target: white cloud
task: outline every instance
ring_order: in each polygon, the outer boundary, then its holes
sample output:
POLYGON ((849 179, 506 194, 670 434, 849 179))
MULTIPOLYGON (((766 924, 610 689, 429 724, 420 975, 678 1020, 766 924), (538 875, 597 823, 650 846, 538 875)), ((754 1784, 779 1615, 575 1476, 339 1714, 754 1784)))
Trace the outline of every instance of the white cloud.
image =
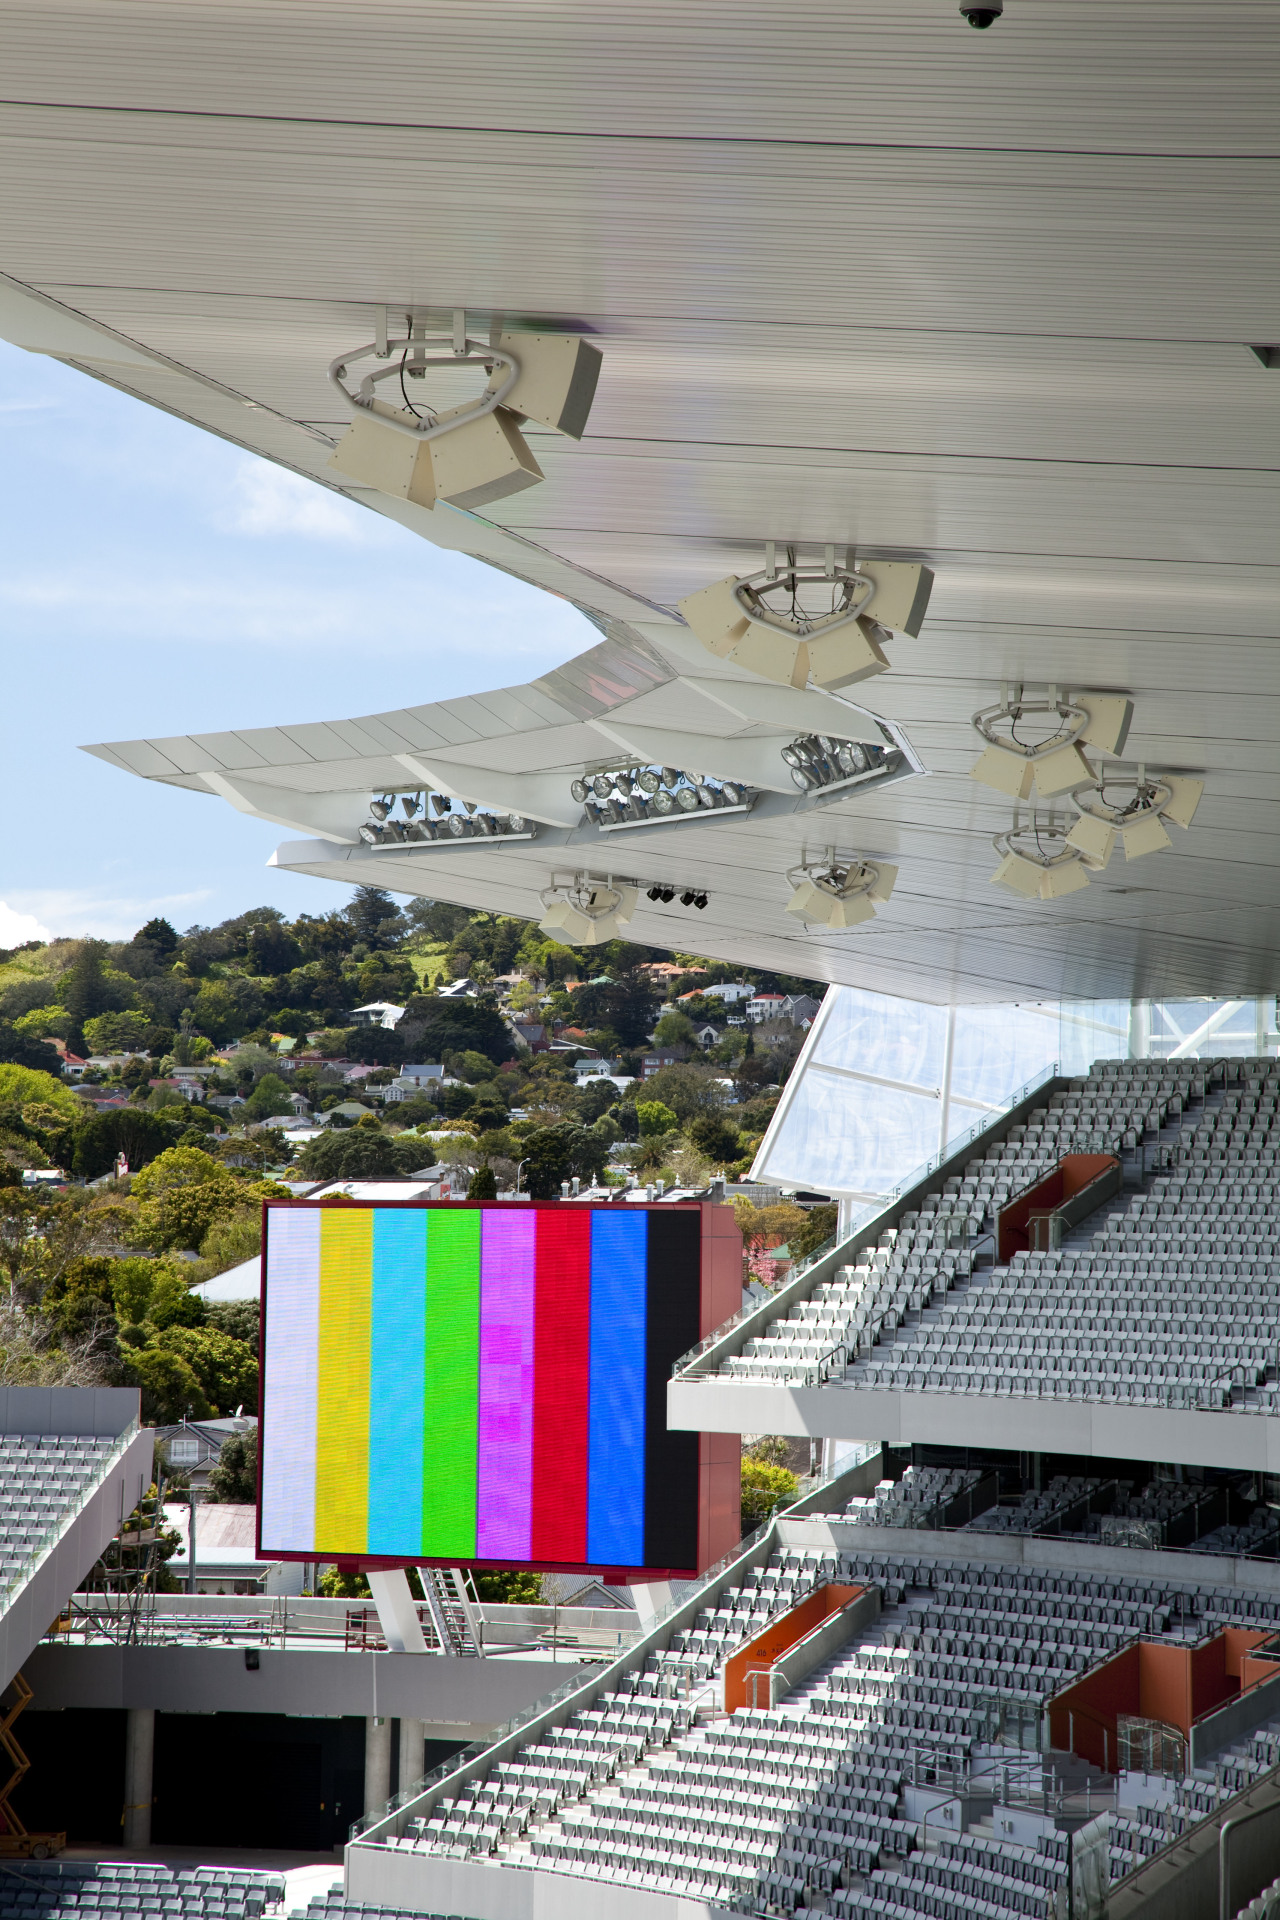
POLYGON ((242 463, 234 476, 238 505, 229 523, 235 531, 261 537, 291 534, 314 539, 340 539, 364 545, 378 530, 368 513, 301 476, 263 460, 251 458, 242 463))
POLYGON ((13 897, 22 904, 16 910, 0 903, 0 945, 11 947, 29 939, 90 936, 112 940, 128 939, 148 920, 159 915, 171 919, 180 930, 198 917, 199 906, 210 897, 207 890, 149 898, 113 897, 91 889, 24 890, 13 897), (19 925, 30 930, 13 932, 19 925))
POLYGON ((48 941, 52 936, 48 928, 41 924, 34 915, 16 910, 0 899, 0 947, 13 948, 32 940, 48 941))

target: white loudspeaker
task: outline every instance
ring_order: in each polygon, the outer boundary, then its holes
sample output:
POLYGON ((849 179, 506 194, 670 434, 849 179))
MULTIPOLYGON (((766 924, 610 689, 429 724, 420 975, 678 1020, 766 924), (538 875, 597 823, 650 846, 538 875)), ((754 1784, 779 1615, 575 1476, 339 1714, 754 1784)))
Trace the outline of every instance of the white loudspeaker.
MULTIPOLYGON (((520 370, 515 383, 502 402, 503 409, 575 439, 582 438, 594 398, 603 356, 594 343, 577 336, 512 332, 501 334, 493 344, 516 360, 520 370)), ((490 382, 491 392, 500 387, 508 371, 505 366, 497 368, 490 382)))

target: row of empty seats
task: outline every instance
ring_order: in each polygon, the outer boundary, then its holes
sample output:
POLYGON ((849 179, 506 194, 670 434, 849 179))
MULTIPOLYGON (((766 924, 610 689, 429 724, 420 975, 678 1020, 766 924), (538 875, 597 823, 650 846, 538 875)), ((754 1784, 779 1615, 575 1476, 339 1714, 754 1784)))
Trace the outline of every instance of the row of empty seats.
POLYGON ((71 1916, 118 1916, 123 1920, 143 1915, 152 1920, 200 1920, 203 1915, 215 1920, 255 1920, 266 1912, 275 1912, 284 1898, 284 1880, 280 1875, 244 1869, 201 1866, 181 1869, 150 1864, 23 1860, 6 1862, 0 1870, 0 1920, 71 1920, 71 1916))
POLYGON ((115 1437, 10 1433, 0 1435, 0 1587, 19 1574, 32 1555, 58 1535, 93 1489, 118 1443, 115 1437))
MULTIPOLYGON (((849 1919, 926 1912, 941 1920, 970 1920, 974 1912, 1052 1914, 1066 1878, 1065 1842, 1048 1819, 1030 1841, 970 1832, 921 1846, 921 1819, 908 1813, 908 1785, 943 1776, 980 1795, 984 1778, 998 1779, 1002 1756, 1025 1762, 1046 1702, 1063 1686, 1143 1633, 1194 1643, 1226 1623, 1273 1628, 1280 1616, 1280 1601, 1237 1590, 1143 1577, 1125 1581, 1092 1573, 1050 1574, 986 1564, 846 1552, 837 1557, 788 1549, 718 1598, 677 1646, 650 1655, 645 1669, 460 1790, 384 1845, 517 1868, 533 1867, 717 1903, 748 1912, 799 1913, 814 1906, 849 1919), (772 1709, 751 1706, 725 1717, 715 1703, 725 1658, 782 1605, 790 1606, 828 1578, 881 1590, 880 1621, 828 1660, 772 1709)), ((1242 1768, 1262 1768, 1266 1733, 1220 1774, 1188 1782, 1188 1792, 1225 1794, 1242 1768)))

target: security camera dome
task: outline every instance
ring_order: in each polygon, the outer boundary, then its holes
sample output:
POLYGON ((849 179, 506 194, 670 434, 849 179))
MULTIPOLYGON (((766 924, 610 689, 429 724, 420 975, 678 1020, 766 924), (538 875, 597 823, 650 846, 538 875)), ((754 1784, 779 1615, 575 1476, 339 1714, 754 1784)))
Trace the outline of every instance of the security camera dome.
POLYGON ((988 28, 1000 17, 1003 11, 1002 0, 996 0, 996 4, 980 5, 967 4, 965 0, 961 0, 960 10, 970 26, 979 30, 988 28))

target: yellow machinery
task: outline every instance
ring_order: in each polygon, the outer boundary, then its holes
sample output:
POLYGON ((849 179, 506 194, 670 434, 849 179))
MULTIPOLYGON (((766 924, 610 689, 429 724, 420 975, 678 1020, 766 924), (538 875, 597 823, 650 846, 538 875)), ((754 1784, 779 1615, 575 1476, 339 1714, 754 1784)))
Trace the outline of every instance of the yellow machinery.
POLYGON ((15 1723, 34 1695, 20 1671, 10 1684, 10 1701, 0 1714, 0 1746, 14 1769, 0 1793, 0 1857, 46 1858, 63 1850, 66 1844, 66 1832, 29 1832, 10 1803, 10 1797, 29 1769, 30 1762, 14 1733, 15 1723))

